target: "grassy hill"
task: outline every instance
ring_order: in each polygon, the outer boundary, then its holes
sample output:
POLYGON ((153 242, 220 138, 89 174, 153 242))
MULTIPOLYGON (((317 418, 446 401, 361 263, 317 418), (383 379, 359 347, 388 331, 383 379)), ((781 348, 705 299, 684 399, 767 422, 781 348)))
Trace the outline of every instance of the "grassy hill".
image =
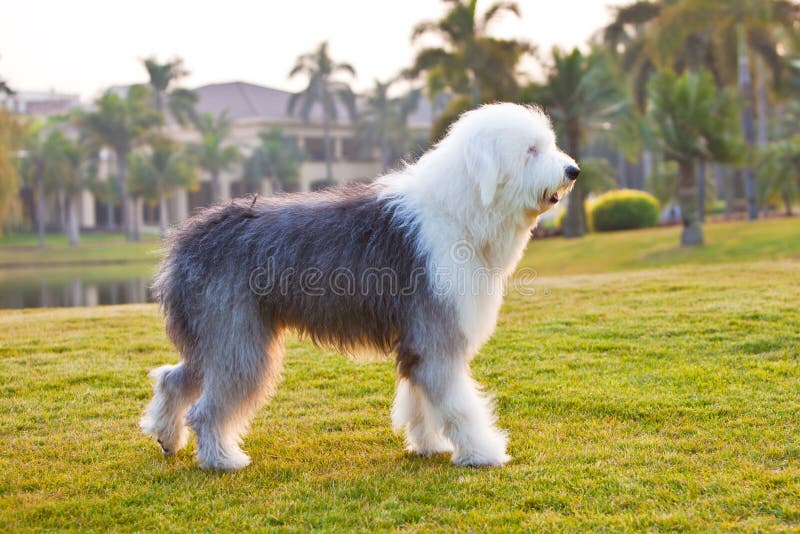
POLYGON ((152 391, 145 374, 153 367, 176 360, 154 305, 0 312, 0 531, 58 528, 106 530, 362 530, 406 529, 413 530, 794 530, 800 525, 800 265, 797 220, 707 226, 708 247, 690 251, 676 250, 675 228, 599 235, 575 241, 545 240, 532 243, 523 262, 542 275, 512 283, 496 334, 474 361, 475 376, 496 396, 499 424, 510 431, 509 452, 515 459, 503 469, 463 469, 452 467, 445 456, 425 460, 408 455, 387 421, 395 376, 390 362, 354 362, 295 339, 290 339, 284 381, 275 397, 259 415, 245 444, 254 464, 240 473, 220 474, 201 472, 192 461, 193 444, 175 458, 163 459, 156 444, 138 433, 137 420, 152 391))

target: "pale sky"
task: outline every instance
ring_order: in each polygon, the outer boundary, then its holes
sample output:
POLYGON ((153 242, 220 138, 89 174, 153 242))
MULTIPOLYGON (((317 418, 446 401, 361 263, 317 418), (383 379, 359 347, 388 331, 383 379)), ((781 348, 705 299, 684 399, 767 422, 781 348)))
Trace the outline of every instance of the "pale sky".
MULTIPOLYGON (((17 90, 51 90, 79 94, 87 101, 109 86, 147 81, 147 76, 140 60, 154 54, 161 61, 180 55, 192 74, 181 83, 187 87, 226 81, 246 81, 293 91, 303 87, 303 79, 287 80, 287 75, 297 56, 314 48, 321 41, 328 40, 333 58, 353 64, 359 76, 352 86, 360 91, 372 86, 374 78, 387 79, 409 65, 416 49, 410 42, 411 27, 420 20, 437 18, 445 9, 439 0, 288 0, 228 0, 212 3, 199 0, 139 0, 123 2, 112 0, 11 0, 0 7, 0 76, 17 90)), ((491 30, 492 35, 525 38, 547 51, 555 44, 567 47, 584 44, 589 36, 610 20, 610 6, 630 3, 625 0, 519 0, 523 17, 504 16, 491 30)), ((491 2, 484 0, 477 5, 487 7, 491 2)))

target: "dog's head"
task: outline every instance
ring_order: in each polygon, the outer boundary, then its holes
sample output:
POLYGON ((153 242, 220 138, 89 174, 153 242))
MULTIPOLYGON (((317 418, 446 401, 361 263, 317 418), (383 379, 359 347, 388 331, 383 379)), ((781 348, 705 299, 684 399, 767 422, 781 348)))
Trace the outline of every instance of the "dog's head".
POLYGON ((580 171, 576 162, 556 146, 555 136, 548 118, 538 108, 507 103, 486 105, 463 114, 452 127, 443 143, 451 143, 450 148, 457 147, 462 150, 466 173, 482 205, 486 208, 496 202, 501 207, 539 214, 553 207, 572 189, 580 171))

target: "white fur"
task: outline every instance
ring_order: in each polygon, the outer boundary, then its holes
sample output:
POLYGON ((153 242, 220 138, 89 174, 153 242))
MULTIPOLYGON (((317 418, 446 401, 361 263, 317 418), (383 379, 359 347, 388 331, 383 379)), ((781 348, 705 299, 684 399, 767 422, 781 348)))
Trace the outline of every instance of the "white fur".
MULTIPOLYGON (((494 104, 464 114, 437 146, 403 171, 379 179, 383 192, 405 220, 418 222, 420 231, 419 254, 427 259, 434 287, 428 288, 450 302, 457 315, 454 349, 424 354, 404 378, 399 380, 391 418, 396 428, 405 429, 408 449, 422 455, 452 452, 452 461, 458 465, 501 466, 511 459, 506 453, 507 435, 496 426, 492 402, 472 378, 468 364, 495 329, 506 281, 518 262, 539 215, 552 207, 551 198, 558 200, 573 187, 564 170, 575 162, 556 147, 554 134, 547 118, 538 109, 511 104, 494 104)), ((223 470, 240 469, 251 461, 239 446, 250 418, 273 391, 283 359, 281 339, 263 338, 258 309, 243 309, 239 303, 224 301, 217 306, 228 311, 225 322, 212 322, 214 330, 202 336, 202 346, 195 347, 202 374, 191 375, 182 364, 154 369, 155 395, 140 423, 144 431, 160 440, 165 453, 172 454, 186 444, 188 424, 198 436, 197 458, 203 468, 223 470)), ((211 280, 208 297, 227 294, 211 284, 224 282, 211 280)))
POLYGON ((539 216, 553 206, 549 199, 555 193, 560 200, 574 185, 565 174, 565 169, 576 162, 557 148, 550 121, 539 109, 511 104, 493 104, 464 114, 452 127, 445 138, 415 164, 398 173, 381 179, 386 195, 397 199, 398 207, 419 218, 422 227, 423 251, 430 259, 428 269, 437 276, 437 290, 446 289, 446 298, 452 299, 459 314, 459 324, 468 341, 467 351, 424 362, 416 385, 400 379, 393 411, 393 422, 396 428, 406 428, 409 449, 423 455, 454 449, 453 462, 460 465, 504 465, 510 458, 506 453, 507 435, 496 428, 491 403, 469 375, 469 361, 494 332, 507 278, 515 268, 539 216))

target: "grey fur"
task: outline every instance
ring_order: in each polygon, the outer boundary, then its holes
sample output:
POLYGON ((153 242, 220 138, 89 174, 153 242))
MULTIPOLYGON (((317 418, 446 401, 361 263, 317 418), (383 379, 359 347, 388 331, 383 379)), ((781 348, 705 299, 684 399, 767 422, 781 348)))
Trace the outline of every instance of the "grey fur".
POLYGON ((317 344, 352 353, 366 346, 384 353, 396 353, 399 376, 409 379, 423 359, 463 353, 466 342, 458 326, 455 311, 447 300, 437 296, 427 270, 427 258, 420 252, 418 223, 379 195, 379 186, 361 184, 316 193, 237 200, 201 211, 170 235, 167 254, 154 281, 153 291, 165 314, 167 334, 181 353, 183 364, 154 371, 157 393, 141 426, 159 440, 168 454, 184 445, 186 438, 181 419, 191 403, 185 420, 198 436, 198 457, 203 467, 228 469, 244 466, 250 460, 237 448, 250 417, 274 389, 282 366, 282 333, 289 328, 311 338, 317 344), (332 283, 338 274, 356 287, 345 287, 332 283))

